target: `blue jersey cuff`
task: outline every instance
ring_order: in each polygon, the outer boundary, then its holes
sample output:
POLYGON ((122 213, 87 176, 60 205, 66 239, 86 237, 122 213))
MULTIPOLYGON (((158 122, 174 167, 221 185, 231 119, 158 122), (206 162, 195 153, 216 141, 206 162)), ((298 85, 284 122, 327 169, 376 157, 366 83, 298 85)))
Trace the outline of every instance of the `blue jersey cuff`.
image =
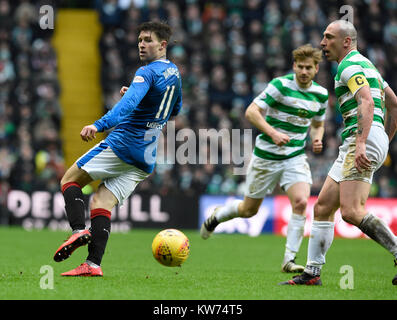
POLYGON ((93 125, 96 127, 98 132, 103 132, 104 130, 103 126, 97 121, 99 120, 95 121, 93 125))

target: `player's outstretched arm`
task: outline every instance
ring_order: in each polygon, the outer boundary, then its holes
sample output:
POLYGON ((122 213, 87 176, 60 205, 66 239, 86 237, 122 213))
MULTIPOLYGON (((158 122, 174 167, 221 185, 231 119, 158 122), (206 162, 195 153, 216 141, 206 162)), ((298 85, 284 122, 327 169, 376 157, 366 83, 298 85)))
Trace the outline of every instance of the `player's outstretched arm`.
POLYGON ((95 126, 96 125, 88 125, 83 128, 80 134, 82 140, 87 142, 92 140, 96 138, 96 134, 98 130, 97 129, 95 126))
POLYGON ((266 122, 262 114, 262 109, 254 102, 250 104, 245 113, 245 116, 249 122, 255 126, 258 129, 269 136, 273 141, 276 145, 281 146, 289 142, 290 140, 289 136, 283 133, 278 131, 266 122))
POLYGON ((389 86, 385 90, 385 102, 386 106, 385 125, 385 129, 386 133, 388 136, 390 141, 392 140, 397 130, 397 97, 394 92, 389 86))

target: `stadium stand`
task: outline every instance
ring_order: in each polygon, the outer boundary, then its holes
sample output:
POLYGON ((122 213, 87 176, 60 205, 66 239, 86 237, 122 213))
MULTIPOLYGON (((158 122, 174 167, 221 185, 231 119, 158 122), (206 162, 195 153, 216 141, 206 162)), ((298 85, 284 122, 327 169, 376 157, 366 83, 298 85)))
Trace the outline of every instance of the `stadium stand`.
MULTIPOLYGON (((183 81, 184 106, 182 114, 175 119, 176 131, 190 127, 197 135, 200 129, 243 129, 252 127, 244 118, 245 109, 254 97, 265 88, 269 80, 291 70, 291 49, 308 42, 318 47, 325 25, 341 16, 338 11, 342 3, 338 1, 284 0, 165 1, 155 0, 97 0, 94 5, 103 28, 98 47, 101 58, 101 79, 104 113, 118 101, 120 86, 129 84, 135 71, 140 65, 137 50, 136 28, 141 22, 151 19, 166 20, 175 30, 167 55, 180 67, 183 81)), ((63 110, 59 98, 61 89, 57 73, 57 57, 51 43, 52 33, 42 31, 37 25, 40 1, 22 1, 0 0, 0 205, 5 203, 7 190, 16 189, 27 191, 39 190, 58 191, 60 178, 65 170, 62 139, 60 132, 63 110)), ((359 50, 373 61, 393 89, 397 90, 397 54, 397 0, 378 1, 374 0, 361 1, 347 0, 342 4, 350 4, 355 7, 354 22, 359 32, 359 50)), ((242 194, 244 176, 233 175, 233 166, 229 164, 175 164, 166 162, 158 164, 154 174, 137 187, 137 192, 151 191, 161 194, 242 194)), ((330 90, 330 106, 327 118, 324 152, 318 157, 308 152, 314 180, 312 193, 317 194, 337 153, 342 120, 335 101, 332 76, 335 72, 335 65, 324 61, 315 80, 330 90)), ((376 175, 370 195, 379 197, 397 197, 397 138, 391 143, 388 159, 376 175)))
POLYGON ((62 116, 62 110, 59 100, 60 87, 57 76, 57 58, 51 43, 52 31, 44 32, 40 29, 38 24, 39 2, 1 0, 0 5, 0 169, 1 201, 4 201, 5 190, 16 189, 27 191, 38 190, 59 191, 59 180, 64 170, 62 144, 59 134, 62 116))
MULTIPOLYGON (((238 0, 208 1, 191 0, 187 1, 131 0, 119 1, 105 0, 96 2, 104 29, 100 43, 102 62, 102 81, 105 112, 119 99, 119 90, 122 85, 128 85, 135 71, 140 65, 136 49, 137 43, 136 28, 138 24, 149 19, 165 20, 174 28, 174 35, 168 50, 169 56, 182 71, 184 100, 184 111, 176 120, 176 129, 191 128, 198 135, 198 129, 213 128, 219 129, 252 128, 243 118, 245 109, 256 95, 265 88, 268 81, 274 77, 291 71, 292 60, 291 51, 299 45, 310 43, 318 47, 322 37, 322 33, 328 23, 343 16, 338 12, 342 4, 352 5, 355 9, 354 22, 359 33, 359 50, 374 62, 392 88, 397 88, 397 77, 393 71, 397 64, 396 52, 397 22, 397 2, 392 0, 386 1, 324 1, 307 0, 283 1, 238 0)), ((163 194, 177 193, 242 194, 244 177, 232 174, 232 166, 223 164, 183 165, 166 163, 158 165, 155 173, 139 187, 137 191, 154 190, 163 194)), ((317 194, 337 153, 342 119, 338 110, 333 92, 333 77, 337 65, 323 61, 316 81, 328 88, 330 93, 330 106, 327 118, 324 153, 316 157, 308 150, 308 154, 314 178, 313 193, 317 194)), ((394 138, 387 161, 377 174, 371 192, 371 196, 388 197, 397 196, 397 144, 394 138)))

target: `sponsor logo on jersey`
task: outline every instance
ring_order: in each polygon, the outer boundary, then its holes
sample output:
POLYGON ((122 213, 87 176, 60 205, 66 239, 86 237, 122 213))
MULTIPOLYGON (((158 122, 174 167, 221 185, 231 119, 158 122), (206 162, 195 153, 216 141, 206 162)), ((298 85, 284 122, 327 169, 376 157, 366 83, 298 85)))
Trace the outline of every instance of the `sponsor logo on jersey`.
POLYGON ((155 129, 159 129, 161 130, 165 125, 165 123, 162 124, 154 122, 147 122, 146 125, 146 127, 155 129))

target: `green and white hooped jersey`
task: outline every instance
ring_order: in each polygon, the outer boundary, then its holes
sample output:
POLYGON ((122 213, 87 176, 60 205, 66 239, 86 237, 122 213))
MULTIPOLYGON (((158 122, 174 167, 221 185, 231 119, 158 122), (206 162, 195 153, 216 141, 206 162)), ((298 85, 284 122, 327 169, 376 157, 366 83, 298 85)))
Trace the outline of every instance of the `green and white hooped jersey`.
POLYGON ((312 81, 312 85, 307 89, 303 89, 299 87, 296 81, 295 74, 289 74, 284 76, 273 79, 262 93, 255 98, 253 102, 266 111, 266 121, 277 130, 288 135, 291 139, 288 143, 282 146, 277 146, 268 135, 263 133, 257 136, 254 150, 254 154, 261 158, 269 160, 285 160, 304 153, 308 131, 310 127, 312 120, 321 121, 325 121, 325 114, 328 103, 328 90, 312 81))
POLYGON ((348 137, 354 135, 357 129, 357 102, 353 95, 363 86, 369 85, 373 99, 375 104, 373 121, 372 125, 383 126, 384 122, 385 100, 384 89, 389 85, 384 80, 374 65, 367 58, 360 54, 356 49, 347 54, 343 60, 339 63, 335 80, 335 93, 339 103, 340 109, 344 122, 344 129, 341 134, 343 142, 348 137))

